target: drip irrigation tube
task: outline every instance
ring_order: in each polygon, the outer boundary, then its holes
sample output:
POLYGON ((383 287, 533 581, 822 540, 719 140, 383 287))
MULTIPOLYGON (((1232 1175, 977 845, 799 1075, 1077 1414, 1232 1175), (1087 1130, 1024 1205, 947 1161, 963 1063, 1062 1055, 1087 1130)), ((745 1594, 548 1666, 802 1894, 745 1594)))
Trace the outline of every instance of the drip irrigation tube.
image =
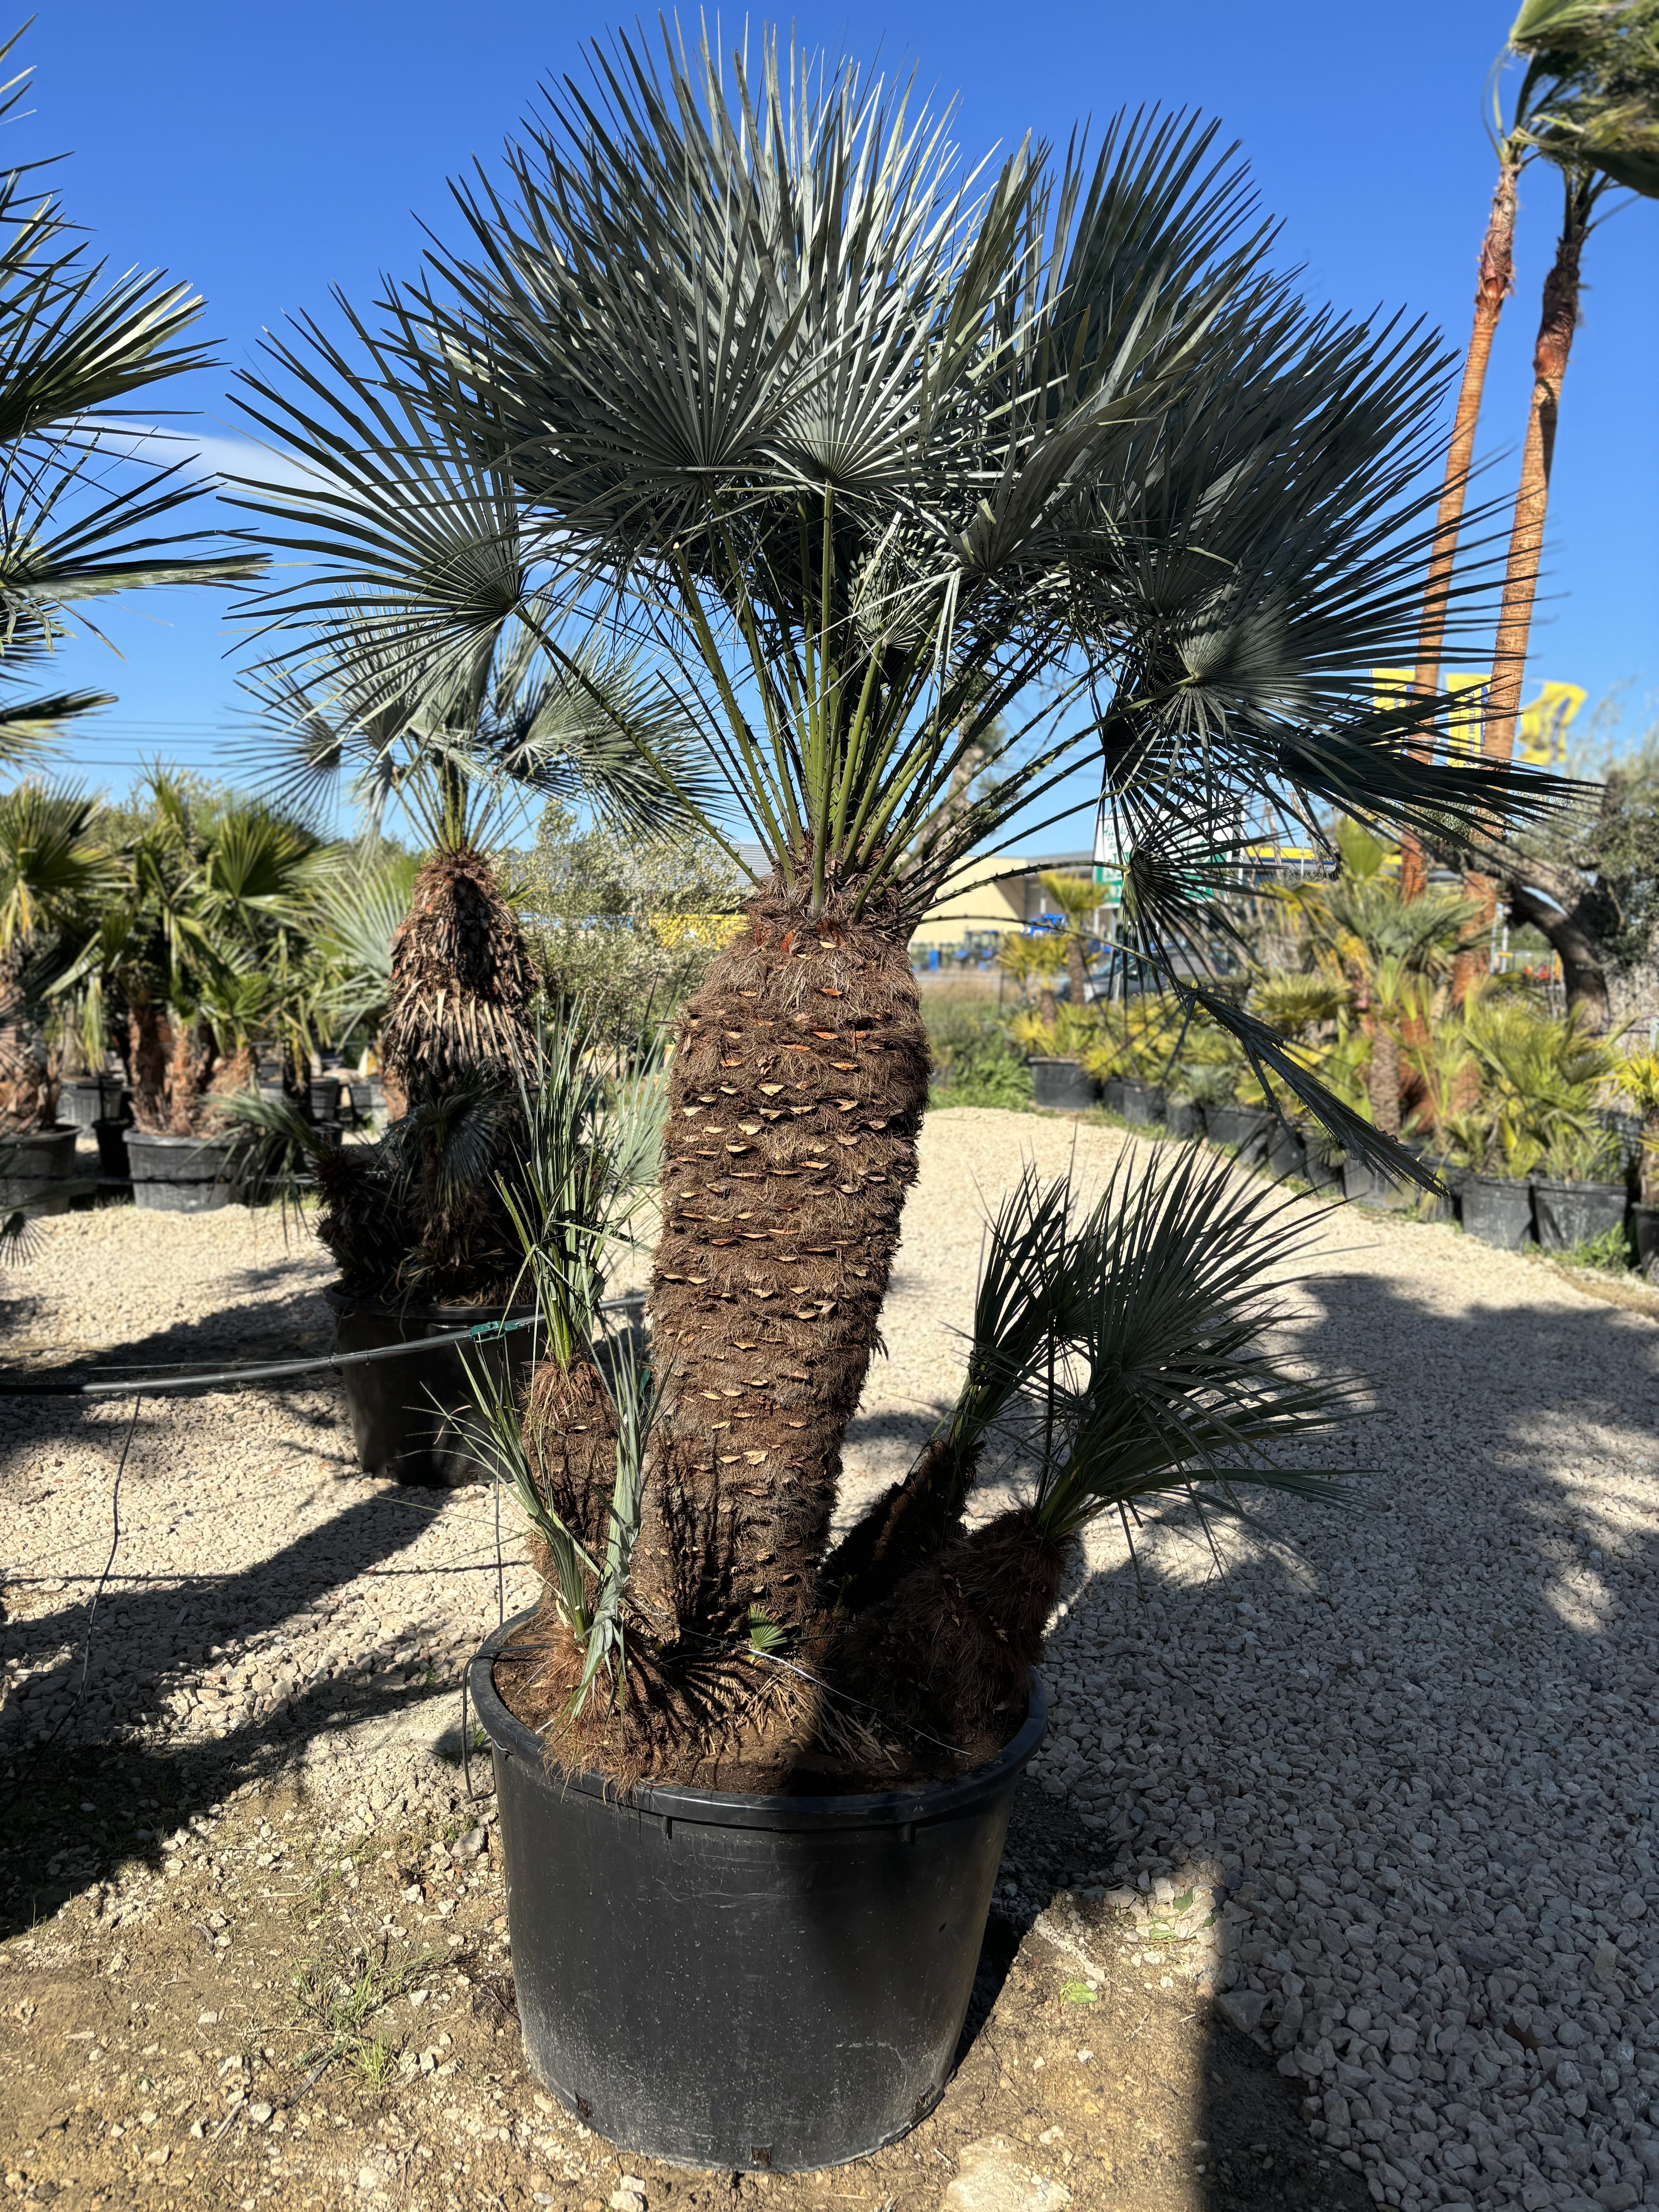
MULTIPOLYGON (((337 1352, 302 1360, 256 1364, 196 1374, 145 1376, 129 1370, 129 1379, 118 1381, 52 1382, 28 1382, 0 1377, 0 1397, 46 1396, 100 1398, 211 1389, 221 1389, 253 1382, 289 1378, 314 1371, 333 1370, 429 1350, 441 1345, 494 1341, 510 1332, 536 1326, 539 1316, 530 1316, 479 1324, 472 1328, 353 1352, 337 1352)), ((640 1293, 599 1302, 598 1311, 611 1311, 640 1303, 640 1293)))

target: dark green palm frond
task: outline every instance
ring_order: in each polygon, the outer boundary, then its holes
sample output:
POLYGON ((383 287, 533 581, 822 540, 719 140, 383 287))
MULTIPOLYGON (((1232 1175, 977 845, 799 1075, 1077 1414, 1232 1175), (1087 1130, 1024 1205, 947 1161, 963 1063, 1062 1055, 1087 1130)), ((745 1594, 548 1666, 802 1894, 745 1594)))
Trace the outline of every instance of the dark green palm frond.
POLYGON ((1260 1345, 1263 1331, 1285 1318, 1274 1279, 1304 1243, 1310 1216, 1298 1201, 1277 1200, 1216 1161, 1186 1155, 1172 1170, 1152 1161, 1120 1165, 1079 1243, 1088 1257, 1088 1279, 1076 1311, 1073 1341, 1077 1368, 1059 1393, 1060 1415, 1041 1468, 1035 1510, 1044 1532, 1054 1540, 1073 1533, 1098 1515, 1162 1492, 1189 1490, 1225 1504, 1232 1486, 1244 1481, 1328 1499, 1345 1495, 1341 1476, 1274 1462, 1271 1450, 1330 1428, 1355 1411, 1356 1386, 1297 1376, 1260 1345))
POLYGON ((39 1256, 44 1247, 44 1238, 35 1218, 21 1207, 8 1212, 0 1221, 0 1268, 19 1268, 27 1266, 39 1256))

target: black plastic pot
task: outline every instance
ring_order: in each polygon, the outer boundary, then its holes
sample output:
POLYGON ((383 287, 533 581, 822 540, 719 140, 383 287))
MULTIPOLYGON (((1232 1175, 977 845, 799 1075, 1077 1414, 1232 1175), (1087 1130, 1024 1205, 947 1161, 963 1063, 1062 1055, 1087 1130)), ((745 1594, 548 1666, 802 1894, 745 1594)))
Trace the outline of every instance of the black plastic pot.
POLYGON ((966 2013, 1015 1790, 1047 1725, 1043 1688, 1034 1674, 1026 1722, 996 1759, 957 1781, 908 1791, 829 1797, 757 1797, 668 1786, 638 1785, 623 1802, 604 1778, 549 1768, 543 1741, 507 1712, 493 1687, 493 1661, 513 1621, 487 1641, 471 1668, 471 1698, 494 1750, 515 1996, 530 2070, 587 2126, 629 2152, 704 2169, 799 2171, 845 2163, 896 2139, 924 2118, 942 2094, 966 2013))
POLYGON ((1528 1182, 1515 1178, 1496 1177, 1471 1173, 1464 1182, 1462 1200, 1462 1221, 1467 1233, 1499 1249, 1519 1249, 1533 1235, 1532 1188, 1528 1182))
POLYGON ((77 1130, 73 1125, 47 1130, 27 1131, 0 1137, 0 1208, 9 1209, 27 1206, 38 1210, 63 1210, 72 1194, 68 1188, 56 1192, 52 1186, 73 1182, 77 1130))
POLYGON ((1203 1135, 1205 1130, 1205 1111, 1199 1101, 1189 1099, 1166 1097, 1164 1115, 1166 1133, 1171 1139, 1186 1139, 1203 1135))
POLYGON ((1632 1228, 1638 1268, 1646 1277, 1659 1275, 1659 1206, 1638 1203, 1632 1208, 1632 1228))
MULTIPOLYGON (((465 1362, 482 1363, 516 1395, 528 1377, 535 1331, 520 1328, 489 1345, 436 1346, 428 1352, 347 1367, 341 1371, 360 1465, 371 1474, 417 1486, 449 1488, 488 1481, 492 1473, 467 1449, 466 1433, 478 1419, 465 1362)), ((335 1348, 346 1352, 416 1340, 532 1312, 531 1306, 392 1304, 353 1296, 336 1284, 323 1293, 335 1317, 335 1348)))
POLYGON ((1265 1154, 1265 1164, 1269 1172, 1277 1177, 1305 1177, 1307 1164, 1307 1146, 1300 1133, 1275 1118, 1268 1130, 1265 1154))
POLYGON ((98 1146, 100 1173, 102 1177, 131 1182, 131 1170, 125 1140, 130 1125, 125 1120, 104 1119, 93 1124, 93 1132, 98 1146))
POLYGON ((1164 1122, 1167 1097, 1163 1087, 1146 1082, 1126 1079, 1122 1082, 1121 1110, 1127 1122, 1137 1126, 1147 1126, 1164 1122))
POLYGON ((1274 1125, 1274 1117, 1266 1111, 1234 1105, 1220 1105, 1206 1108, 1205 1118, 1206 1133, 1214 1144, 1236 1146, 1240 1163, 1255 1165, 1264 1160, 1271 1129, 1274 1125))
POLYGON ((342 1082, 337 1078, 311 1079, 308 1086, 308 1103, 311 1118, 318 1123, 336 1123, 340 1118, 342 1082))
POLYGON ((1545 1249, 1563 1250, 1593 1241, 1612 1229, 1624 1229, 1628 1206, 1628 1194, 1623 1183, 1533 1178, 1535 1225, 1539 1241, 1545 1249))
POLYGON ((196 1139, 131 1129, 124 1133, 136 1205, 143 1209, 195 1213, 220 1208, 237 1199, 240 1191, 231 1175, 236 1140, 228 1137, 196 1139))
POLYGON ((1075 1112, 1085 1110, 1097 1103, 1097 1086, 1076 1060, 1041 1056, 1030 1060, 1036 1105, 1053 1110, 1075 1112))
POLYGON ((1125 1114, 1125 1100, 1127 1085, 1126 1079, 1107 1078, 1099 1085, 1100 1103, 1107 1111, 1120 1115, 1125 1114))
POLYGON ((120 1076, 76 1078, 64 1084, 60 1091, 58 1109, 61 1122, 78 1127, 92 1127, 100 1120, 119 1121, 123 1113, 124 1087, 120 1076))

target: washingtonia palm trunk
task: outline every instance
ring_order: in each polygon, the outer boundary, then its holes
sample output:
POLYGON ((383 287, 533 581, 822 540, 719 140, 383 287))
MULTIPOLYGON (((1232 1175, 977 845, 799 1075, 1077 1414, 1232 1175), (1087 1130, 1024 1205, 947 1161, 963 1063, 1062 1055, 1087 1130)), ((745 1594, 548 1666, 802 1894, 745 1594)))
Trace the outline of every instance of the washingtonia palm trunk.
POLYGON ((891 915, 855 919, 845 896, 817 914, 773 879, 748 903, 746 925, 723 951, 684 1017, 672 1071, 662 1173, 664 1216, 650 1294, 654 1356, 665 1398, 651 1446, 634 1585, 635 1599, 661 1638, 744 1633, 754 1611, 783 1629, 802 1630, 815 1615, 846 1427, 858 1403, 877 1337, 905 1195, 917 1172, 916 1141, 927 1093, 929 1054, 902 928, 891 915))

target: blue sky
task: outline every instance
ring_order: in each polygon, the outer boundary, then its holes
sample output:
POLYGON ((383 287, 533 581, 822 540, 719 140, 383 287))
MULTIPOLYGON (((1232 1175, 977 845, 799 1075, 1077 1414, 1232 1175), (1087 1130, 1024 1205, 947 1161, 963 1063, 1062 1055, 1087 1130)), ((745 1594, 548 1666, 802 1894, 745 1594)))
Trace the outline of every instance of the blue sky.
MULTIPOLYGON (((172 404, 200 410, 193 428, 216 441, 242 435, 227 394, 235 370, 256 362, 261 331, 298 312, 326 313, 331 286, 368 305, 380 270, 413 270, 423 220, 449 229, 445 181, 477 155, 491 161, 544 82, 580 65, 582 42, 618 20, 610 10, 501 0, 476 12, 414 0, 286 0, 280 9, 191 0, 47 0, 21 53, 36 70, 33 118, 11 129, 9 156, 70 150, 58 173, 68 208, 114 267, 163 266, 203 291, 224 368, 179 386, 172 404)), ((1144 101, 1194 106, 1220 116, 1252 162, 1266 207, 1284 220, 1283 259, 1304 264, 1306 290, 1358 314, 1404 307, 1463 343, 1493 163, 1481 125, 1482 86, 1509 20, 1509 0, 1402 0, 1386 12, 1310 0, 1198 0, 1158 8, 1055 0, 1041 10, 896 0, 849 10, 805 8, 792 17, 804 40, 908 70, 940 96, 959 94, 957 137, 973 153, 1031 131, 1061 138, 1079 119, 1144 101)), ((1595 236, 1558 442, 1545 601, 1534 629, 1531 674, 1578 682, 1595 698, 1626 683, 1627 733, 1657 710, 1659 553, 1645 519, 1659 494, 1659 410, 1653 406, 1653 363, 1659 356, 1659 205, 1636 204, 1595 236)), ((71 763, 90 781, 124 788, 141 754, 223 770, 237 690, 220 595, 171 592, 114 602, 100 620, 123 659, 88 641, 66 648, 63 678, 118 690, 121 702, 78 735, 71 763)), ((1539 287, 1553 245, 1559 194, 1541 167, 1524 185, 1516 287, 1500 329, 1482 427, 1493 490, 1510 488, 1525 416, 1539 287)))

